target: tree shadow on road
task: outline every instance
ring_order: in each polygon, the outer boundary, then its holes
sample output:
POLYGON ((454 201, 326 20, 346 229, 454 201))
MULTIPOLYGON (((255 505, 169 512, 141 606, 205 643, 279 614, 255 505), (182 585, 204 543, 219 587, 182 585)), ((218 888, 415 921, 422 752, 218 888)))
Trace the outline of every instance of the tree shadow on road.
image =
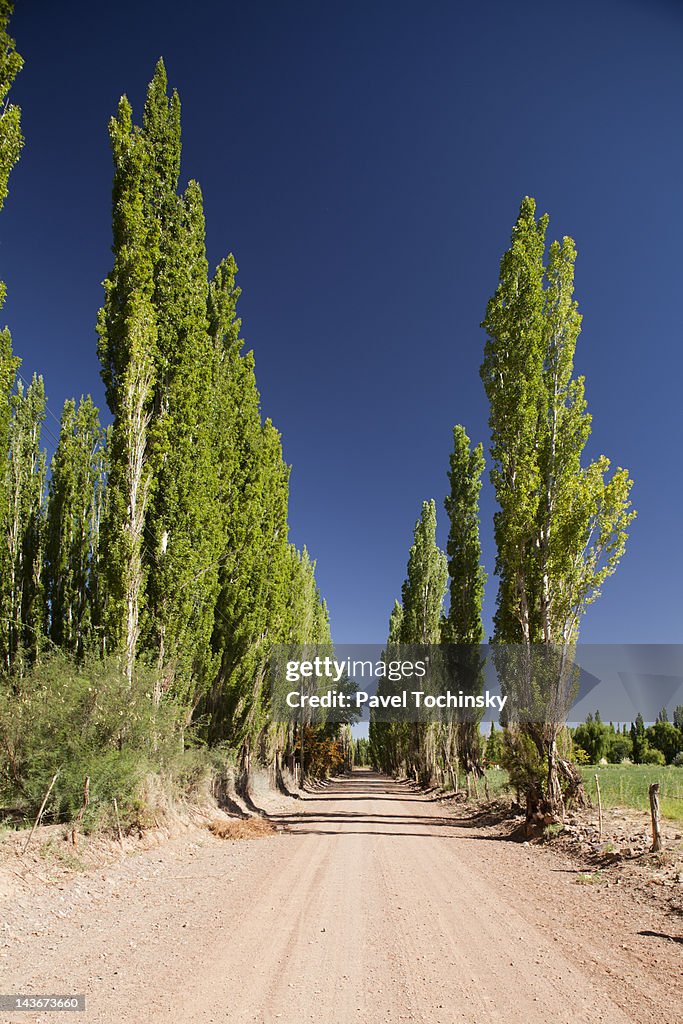
POLYGON ((676 943, 683 944, 683 937, 673 936, 663 933, 650 930, 642 930, 637 933, 642 936, 659 938, 676 943))

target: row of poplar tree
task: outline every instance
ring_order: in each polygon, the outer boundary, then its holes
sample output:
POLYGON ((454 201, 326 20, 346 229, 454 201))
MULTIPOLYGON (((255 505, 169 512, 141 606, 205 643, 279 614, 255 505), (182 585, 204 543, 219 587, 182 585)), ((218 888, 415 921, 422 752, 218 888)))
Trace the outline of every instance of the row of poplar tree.
MULTIPOLYGON (((109 130, 113 157, 113 266, 104 284, 105 299, 97 321, 98 353, 112 423, 104 429, 90 397, 64 403, 57 446, 48 470, 40 439, 47 405, 42 378, 23 384, 7 329, 0 336, 0 665, 11 694, 21 704, 25 678, 55 649, 77 663, 89 657, 114 657, 131 686, 141 664, 153 672, 155 705, 172 703, 180 731, 193 721, 210 744, 225 742, 248 755, 268 727, 267 670, 271 643, 329 642, 328 613, 316 586, 313 561, 288 541, 288 466, 284 463, 280 435, 269 419, 262 420, 252 352, 244 352, 236 306, 240 293, 232 254, 209 275, 201 190, 194 180, 179 192, 181 145, 180 104, 177 93, 169 94, 161 60, 150 83, 140 125, 134 123, 128 99, 122 98, 109 130)), ((19 109, 5 100, 22 62, 6 32, 12 5, 0 0, 0 203, 6 198, 8 177, 22 147, 19 109)))
MULTIPOLYGON (((540 650, 554 657, 552 678, 545 681, 548 713, 539 721, 515 721, 514 702, 504 725, 505 763, 517 788, 526 795, 529 815, 556 814, 568 797, 579 797, 580 780, 570 761, 571 747, 565 724, 572 696, 572 660, 583 614, 616 569, 625 549, 628 527, 635 515, 629 496, 632 483, 626 470, 618 468, 610 474, 610 461, 603 456, 585 464, 582 458, 591 430, 591 417, 587 410, 583 377, 574 375, 574 354, 582 322, 574 295, 575 244, 569 236, 546 245, 548 216, 537 217, 534 199, 523 199, 508 248, 501 259, 499 283, 488 305, 482 326, 487 334, 481 376, 490 405, 490 476, 497 502, 494 523, 498 593, 491 643, 513 651, 530 695, 534 687, 531 653, 540 650)), ((481 562, 479 500, 484 461, 482 444, 473 449, 463 428, 457 426, 450 463, 450 491, 444 504, 451 525, 445 554, 436 543, 436 508, 433 501, 424 503, 409 556, 401 603, 397 602, 390 617, 389 644, 471 644, 472 678, 477 678, 478 646, 485 640, 482 616, 485 576, 481 562), (447 588, 451 597, 447 613, 443 609, 447 588)), ((373 762, 385 771, 408 774, 427 782, 450 772, 459 764, 467 771, 480 768, 481 740, 479 724, 454 719, 448 723, 428 724, 372 722, 370 736, 373 762)))

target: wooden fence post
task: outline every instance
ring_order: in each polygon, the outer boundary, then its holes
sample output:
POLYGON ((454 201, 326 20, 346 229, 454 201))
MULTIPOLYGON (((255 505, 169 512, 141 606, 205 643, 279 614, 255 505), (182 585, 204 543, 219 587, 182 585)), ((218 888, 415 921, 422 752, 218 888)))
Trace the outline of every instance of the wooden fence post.
POLYGON ((601 793, 600 789, 599 778, 596 773, 595 778, 596 785, 598 805, 599 821, 599 841, 602 837, 603 817, 602 812, 601 793))
POLYGON ((653 840, 651 852, 660 852, 663 848, 663 840, 661 830, 659 800, 659 793, 660 785, 658 781, 649 785, 649 793, 652 823, 652 832, 653 840))

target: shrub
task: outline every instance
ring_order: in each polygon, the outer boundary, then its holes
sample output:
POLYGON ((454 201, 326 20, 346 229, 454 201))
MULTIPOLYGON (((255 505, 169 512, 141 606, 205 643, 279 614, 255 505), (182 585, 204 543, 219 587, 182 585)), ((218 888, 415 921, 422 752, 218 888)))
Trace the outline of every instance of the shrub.
POLYGON ((652 747, 647 747, 642 754, 642 764, 651 764, 664 766, 666 763, 666 759, 663 753, 659 750, 652 747))
MULTIPOLYGON (((328 735, 326 729, 317 730, 307 726, 304 735, 304 750, 306 775, 316 778, 325 778, 341 769, 345 762, 345 755, 341 744, 335 736, 328 735)), ((300 747, 297 746, 297 756, 300 756, 300 747)))
POLYGON ((609 748, 610 736, 608 727, 604 723, 591 717, 586 722, 577 726, 574 731, 574 742, 580 747, 587 752, 592 764, 598 763, 606 754, 609 748))
POLYGON ((122 823, 126 826, 139 821, 144 808, 141 793, 144 779, 152 772, 182 778, 181 765, 189 769, 193 755, 186 756, 177 727, 178 709, 166 700, 157 708, 154 704, 154 673, 142 667, 131 687, 116 658, 87 660, 80 668, 62 654, 53 654, 36 665, 24 679, 0 680, 0 804, 19 808, 28 819, 35 816, 54 775, 58 773, 45 813, 45 821, 71 821, 82 805, 85 777, 89 777, 90 802, 81 820, 84 832, 110 820, 113 798, 117 800, 122 823))
POLYGON ((672 761, 672 765, 678 767, 683 767, 683 751, 675 755, 672 761))
POLYGON ((667 763, 671 763, 674 757, 683 750, 683 735, 679 729, 668 721, 659 721, 646 729, 646 737, 649 745, 659 750, 663 753, 667 763))
POLYGON ((630 759, 632 755, 633 747, 631 739, 620 734, 616 734, 611 739, 607 755, 610 763, 614 764, 623 763, 625 759, 630 759))

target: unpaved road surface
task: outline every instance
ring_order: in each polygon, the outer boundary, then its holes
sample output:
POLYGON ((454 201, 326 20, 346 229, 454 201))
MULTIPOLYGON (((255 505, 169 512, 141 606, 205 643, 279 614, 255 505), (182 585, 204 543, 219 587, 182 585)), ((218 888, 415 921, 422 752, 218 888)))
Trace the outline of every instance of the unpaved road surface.
MULTIPOLYGON (((612 889, 577 884, 572 866, 540 849, 505 841, 409 787, 362 770, 303 799, 286 801, 277 816, 287 832, 256 841, 226 842, 202 833, 197 841, 179 840, 126 858, 96 875, 78 876, 39 894, 28 907, 21 895, 3 900, 0 924, 0 992, 86 993, 87 1011, 68 1018, 78 1024, 225 1022, 232 1024, 374 1024, 406 1022, 413 1024, 597 1024, 676 1024, 683 1016, 681 923, 612 889)), ((55 1021, 55 1014, 10 1013, 6 1021, 55 1021)))

